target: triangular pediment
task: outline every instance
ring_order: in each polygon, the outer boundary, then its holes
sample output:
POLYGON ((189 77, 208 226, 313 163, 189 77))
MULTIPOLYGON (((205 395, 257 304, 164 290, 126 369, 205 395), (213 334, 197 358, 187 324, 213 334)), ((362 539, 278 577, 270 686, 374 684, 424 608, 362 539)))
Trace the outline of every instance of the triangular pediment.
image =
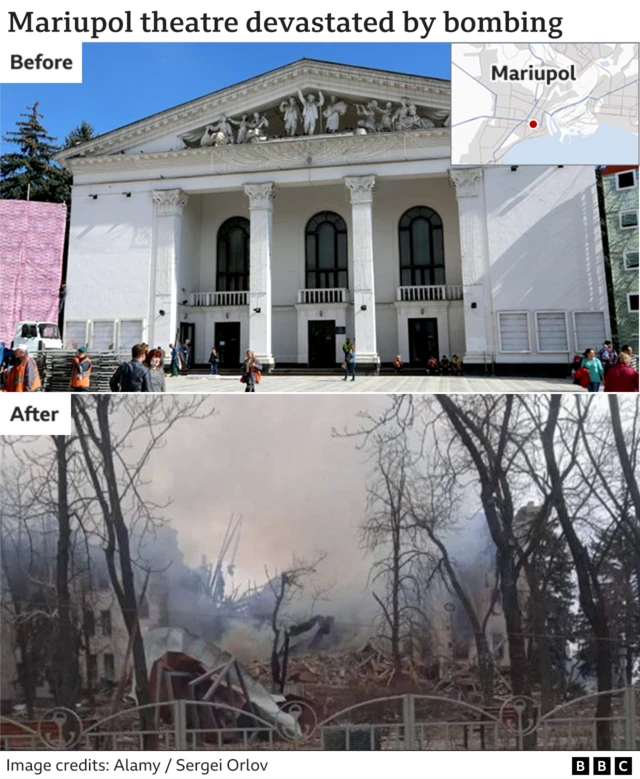
POLYGON ((367 134, 421 130, 448 126, 450 107, 450 85, 448 81, 379 70, 311 60, 300 60, 105 134, 58 155, 61 162, 79 157, 102 157, 115 154, 131 154, 178 151, 190 148, 267 142, 273 140, 324 135, 367 134))

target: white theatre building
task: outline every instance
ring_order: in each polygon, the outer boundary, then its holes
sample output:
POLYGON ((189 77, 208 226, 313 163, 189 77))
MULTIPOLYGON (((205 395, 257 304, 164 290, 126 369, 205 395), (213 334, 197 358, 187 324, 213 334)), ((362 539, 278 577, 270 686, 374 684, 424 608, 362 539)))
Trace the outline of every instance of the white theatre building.
POLYGON ((400 355, 413 367, 423 367, 429 354, 463 357, 467 371, 496 368, 497 372, 563 373, 573 353, 601 344, 610 331, 594 169, 586 167, 536 167, 452 168, 450 160, 450 86, 448 81, 311 60, 302 60, 125 126, 58 154, 74 177, 65 318, 65 342, 125 350, 138 341, 161 347, 191 337, 196 363, 204 363, 216 344, 227 367, 236 367, 248 347, 268 366, 295 365, 329 369, 341 361, 345 335, 356 342, 358 365, 369 369, 400 355))

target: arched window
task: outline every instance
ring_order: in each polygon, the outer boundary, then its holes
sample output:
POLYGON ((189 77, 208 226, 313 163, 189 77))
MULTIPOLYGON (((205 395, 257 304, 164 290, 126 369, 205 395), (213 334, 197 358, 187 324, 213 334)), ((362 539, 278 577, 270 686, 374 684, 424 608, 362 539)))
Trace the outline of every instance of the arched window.
POLYGON ((336 213, 325 211, 317 214, 310 219, 306 226, 305 233, 306 279, 306 288, 348 288, 348 278, 347 229, 345 221, 336 213))
POLYGON ((424 206, 416 206, 403 213, 399 223, 400 263, 401 286, 445 285, 444 250, 442 220, 436 212, 424 206))
POLYGON ((249 257, 250 229, 250 221, 243 217, 234 217, 225 221, 218 230, 217 243, 217 262, 216 291, 245 291, 249 289, 249 277, 250 261, 249 257))

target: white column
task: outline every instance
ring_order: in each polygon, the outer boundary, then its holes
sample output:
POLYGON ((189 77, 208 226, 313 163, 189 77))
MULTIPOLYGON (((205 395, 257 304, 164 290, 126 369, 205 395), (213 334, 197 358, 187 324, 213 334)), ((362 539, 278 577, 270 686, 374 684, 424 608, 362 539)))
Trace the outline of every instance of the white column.
POLYGON ((250 282, 249 307, 249 347, 263 364, 265 370, 272 368, 275 363, 272 351, 271 263, 273 251, 272 241, 273 237, 272 221, 273 213, 273 203, 275 196, 275 185, 270 182, 266 183, 244 185, 244 190, 250 201, 250 282))
POLYGON ((463 362, 468 365, 486 365, 490 370, 493 357, 493 313, 489 267, 488 242, 485 201, 483 186, 483 173, 481 168, 470 168, 466 169, 449 169, 450 180, 455 187, 458 207, 462 271, 464 317, 466 349, 463 362))
POLYGON ((150 325, 149 344, 161 345, 166 351, 169 343, 175 343, 178 320, 177 271, 179 262, 181 225, 183 209, 189 197, 179 189, 152 192, 152 196, 155 207, 155 267, 154 290, 152 298, 152 310, 150 316, 150 325))
POLYGON ((345 184, 350 191, 352 211, 352 241, 353 275, 352 283, 355 330, 353 335, 356 347, 357 366, 378 369, 380 361, 377 351, 373 248, 373 225, 372 216, 373 194, 375 186, 375 175, 355 177, 345 177, 345 184))

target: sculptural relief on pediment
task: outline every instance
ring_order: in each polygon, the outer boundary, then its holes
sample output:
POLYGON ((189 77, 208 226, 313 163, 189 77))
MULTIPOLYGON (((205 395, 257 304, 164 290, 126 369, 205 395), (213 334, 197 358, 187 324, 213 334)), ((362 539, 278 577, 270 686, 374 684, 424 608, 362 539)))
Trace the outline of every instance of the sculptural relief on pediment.
POLYGON ((179 136, 186 148, 191 148, 256 143, 277 139, 341 134, 360 135, 401 132, 430 129, 437 127, 449 127, 450 113, 447 109, 418 106, 414 100, 404 97, 398 101, 388 100, 348 98, 334 94, 326 95, 320 90, 310 90, 305 93, 299 88, 297 92, 259 110, 238 115, 220 114, 205 125, 179 136))

